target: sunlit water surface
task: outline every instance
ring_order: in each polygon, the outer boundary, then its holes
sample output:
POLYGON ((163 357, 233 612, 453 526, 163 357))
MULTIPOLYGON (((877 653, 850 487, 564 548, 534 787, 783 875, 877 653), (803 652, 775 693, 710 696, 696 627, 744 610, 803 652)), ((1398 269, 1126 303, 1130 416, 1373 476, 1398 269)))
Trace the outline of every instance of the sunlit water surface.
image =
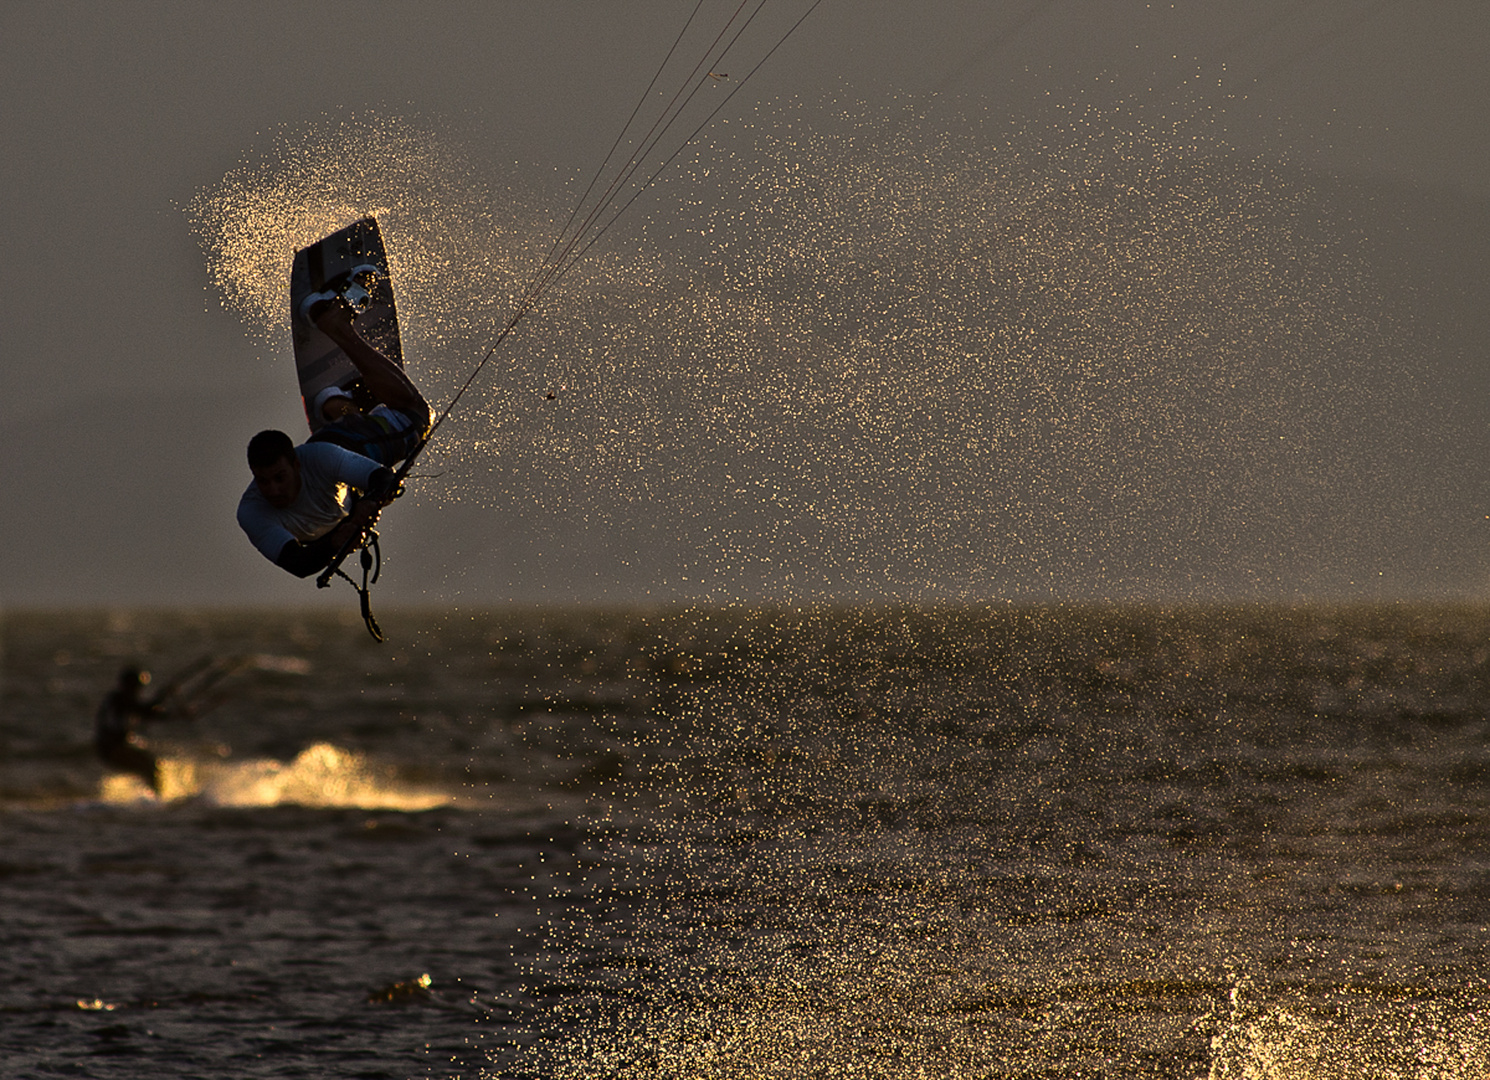
POLYGON ((1485 1077, 1490 1071, 1486 973, 1490 615, 1469 609, 739 609, 693 611, 385 613, 390 645, 374 646, 354 617, 169 612, 7 616, 0 741, 0 1072, 12 1076, 1125 1077, 1485 1077), (223 682, 225 701, 193 723, 151 732, 167 760, 165 799, 104 771, 91 755, 90 715, 121 663, 138 658, 166 675, 205 655, 259 658, 223 682))

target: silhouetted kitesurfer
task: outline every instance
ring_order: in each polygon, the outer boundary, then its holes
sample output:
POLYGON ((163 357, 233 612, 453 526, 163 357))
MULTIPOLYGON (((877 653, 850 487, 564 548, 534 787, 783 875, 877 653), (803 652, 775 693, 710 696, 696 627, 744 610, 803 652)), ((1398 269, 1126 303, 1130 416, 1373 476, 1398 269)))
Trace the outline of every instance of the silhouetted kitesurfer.
POLYGON ((114 688, 104 698, 97 711, 95 721, 95 747, 100 758, 115 769, 138 776, 159 795, 160 789, 159 765, 156 756, 148 749, 138 731, 141 724, 147 721, 188 714, 170 714, 164 707, 164 699, 170 695, 170 688, 147 700, 141 695, 151 680, 151 673, 134 666, 123 668, 114 688))
POLYGON ((267 559, 296 576, 306 577, 326 568, 334 558, 375 524, 380 510, 398 494, 392 467, 414 452, 430 429, 430 406, 402 369, 366 342, 353 325, 353 312, 342 298, 329 293, 323 298, 313 295, 305 316, 344 352, 360 373, 364 386, 378 404, 364 415, 344 391, 334 386, 318 394, 311 405, 326 425, 299 447, 283 431, 267 430, 255 435, 248 445, 248 460, 254 479, 240 500, 236 519, 253 544, 267 559), (348 500, 349 490, 360 494, 348 500))
POLYGON ((242 664, 218 661, 204 656, 180 672, 148 699, 141 695, 152 680, 150 672, 134 665, 127 666, 120 672, 117 683, 100 704, 95 717, 95 746, 100 759, 118 770, 138 776, 159 795, 160 791, 160 773, 158 759, 145 742, 139 730, 144 723, 165 720, 194 720, 222 700, 221 695, 208 695, 224 677, 241 668, 242 664))

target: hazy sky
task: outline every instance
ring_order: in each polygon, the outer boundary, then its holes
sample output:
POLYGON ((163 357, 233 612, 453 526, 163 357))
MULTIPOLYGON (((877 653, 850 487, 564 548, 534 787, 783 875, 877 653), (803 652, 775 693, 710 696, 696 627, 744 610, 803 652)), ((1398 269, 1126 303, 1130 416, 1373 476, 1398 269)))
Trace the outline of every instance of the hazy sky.
MULTIPOLYGON (((320 593, 263 562, 238 531, 232 513, 247 476, 242 444, 265 425, 299 431, 287 341, 265 343, 220 303, 183 207, 250 156, 267 152, 279 135, 347 113, 405 117, 434 128, 541 185, 589 174, 599 163, 694 0, 291 3, 11 2, 0 6, 0 249, 5 253, 0 301, 0 442, 7 456, 0 605, 17 606, 134 603, 352 603, 349 592, 320 593)), ((941 108, 1007 117, 1084 95, 1166 103, 1191 98, 1240 152, 1277 154, 1439 207, 1464 207, 1481 231, 1490 190, 1490 6, 1480 0, 1183 0, 1173 3, 1126 0, 827 0, 739 94, 726 115, 745 115, 764 99, 804 128, 830 123, 831 103, 861 102, 872 111, 903 98, 934 121, 941 108)), ((533 511, 519 498, 469 508, 435 498, 391 510, 385 524, 388 602, 456 603, 689 596, 666 551, 628 552, 640 532, 533 511)), ((1486 541, 1457 521, 1445 589, 1475 594, 1486 541)), ((806 9, 807 0, 773 0, 779 20, 806 9)), ((1431 581, 1442 542, 1411 580, 1431 581)), ((1458 357, 1455 370, 1483 367, 1484 356, 1458 357)), ((1485 260, 1472 257, 1455 271, 1484 272, 1485 260)), ((1481 510, 1467 502, 1451 511, 1468 520, 1481 510)), ((1483 298, 1483 275, 1464 288, 1483 298)), ((1455 395, 1440 381, 1428 393, 1455 395)))

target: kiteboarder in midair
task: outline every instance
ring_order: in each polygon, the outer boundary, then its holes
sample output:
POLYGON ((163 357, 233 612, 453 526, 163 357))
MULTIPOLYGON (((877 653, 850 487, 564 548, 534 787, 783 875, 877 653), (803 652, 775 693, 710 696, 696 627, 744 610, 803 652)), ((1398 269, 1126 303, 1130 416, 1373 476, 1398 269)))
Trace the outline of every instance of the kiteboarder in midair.
POLYGON ((347 391, 333 385, 317 395, 311 406, 326 424, 299 447, 282 431, 268 430, 256 434, 248 445, 248 461, 254 480, 241 497, 236 518, 253 544, 266 558, 296 576, 306 577, 324 569, 340 554, 358 542, 376 522, 380 509, 397 495, 397 483, 392 467, 415 452, 430 431, 430 406, 402 369, 365 341, 353 324, 353 310, 340 296, 333 293, 309 297, 304 316, 341 348, 361 375, 364 386, 378 404, 365 414, 357 409, 347 391), (349 490, 360 494, 349 500, 349 490))

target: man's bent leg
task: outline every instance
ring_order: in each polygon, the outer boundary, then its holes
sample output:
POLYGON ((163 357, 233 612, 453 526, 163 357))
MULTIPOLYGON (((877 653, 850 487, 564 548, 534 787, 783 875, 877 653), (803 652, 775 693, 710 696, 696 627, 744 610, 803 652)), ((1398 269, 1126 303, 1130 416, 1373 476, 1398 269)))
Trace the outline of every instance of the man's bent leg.
POLYGON ((161 776, 158 761, 154 754, 132 741, 121 741, 105 748, 100 748, 100 755, 107 764, 122 772, 131 773, 137 776, 159 795, 161 776))
POLYGON ((353 326, 351 313, 341 303, 332 303, 316 320, 317 327, 342 349, 362 376, 364 384, 375 400, 393 409, 414 417, 430 415, 428 404, 404 371, 365 341, 353 326))

